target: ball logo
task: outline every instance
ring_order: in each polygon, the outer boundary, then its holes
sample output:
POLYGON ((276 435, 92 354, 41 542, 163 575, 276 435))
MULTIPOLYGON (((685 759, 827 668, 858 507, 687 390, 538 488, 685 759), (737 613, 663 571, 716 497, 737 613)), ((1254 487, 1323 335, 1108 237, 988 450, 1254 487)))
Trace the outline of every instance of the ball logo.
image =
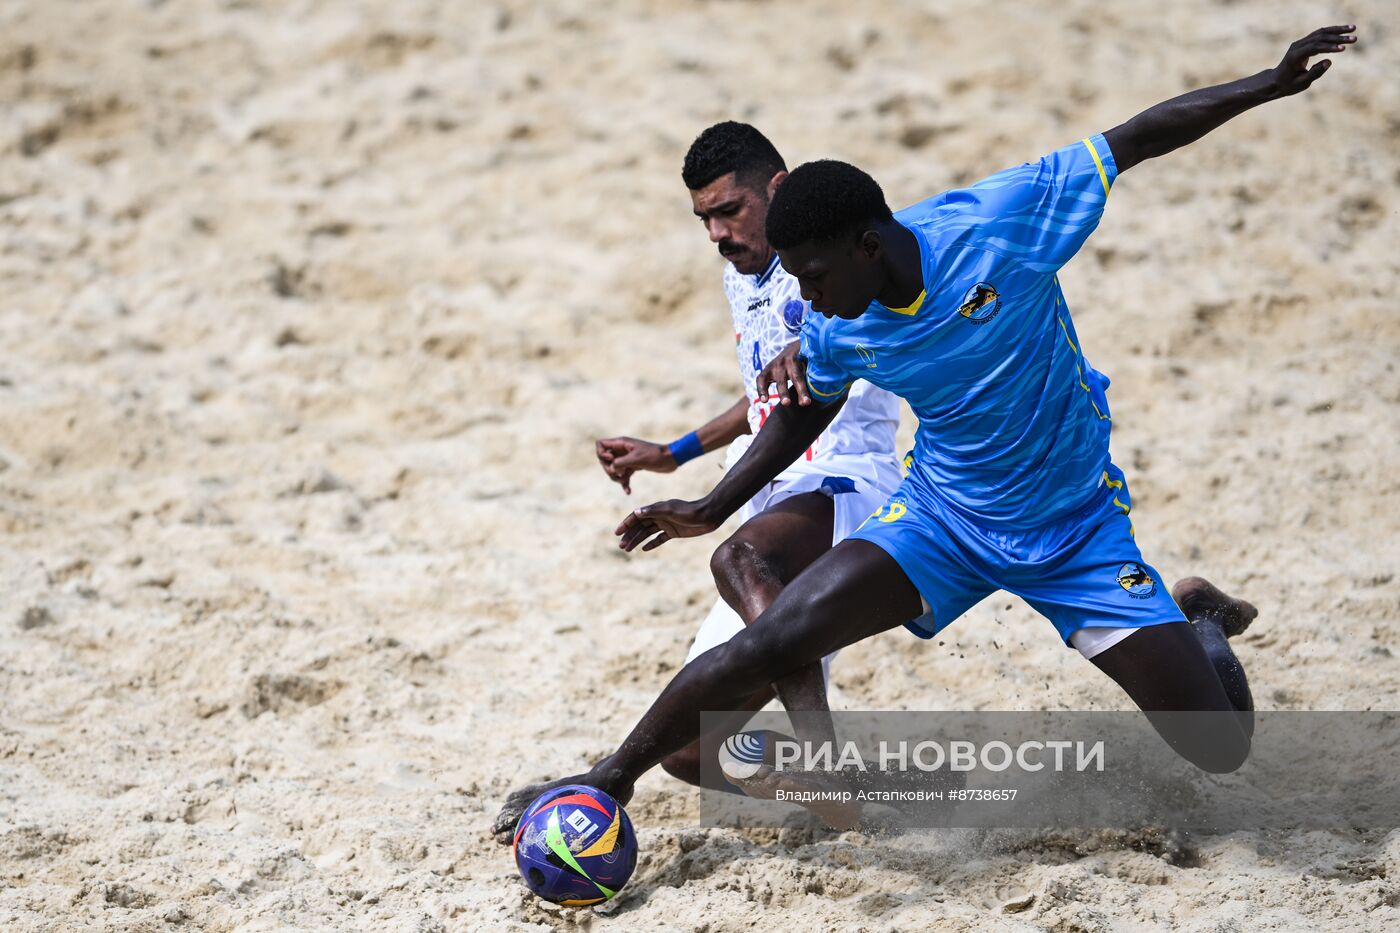
POLYGON ((764 765, 765 739, 761 733, 741 732, 730 736, 723 744, 718 753, 719 764, 726 777, 732 780, 743 780, 753 777, 764 765))
POLYGON ((1130 597, 1140 599, 1149 598, 1155 594, 1157 587, 1157 583, 1142 564, 1135 562, 1127 562, 1120 567, 1117 574, 1117 580, 1120 585, 1130 597))
POLYGON ((789 299, 782 308, 782 318, 784 326, 790 334, 795 335, 799 333, 805 316, 806 305, 803 301, 796 299, 789 299))
POLYGON ((575 810, 564 820, 577 832, 583 834, 587 834, 596 829, 596 824, 594 824, 582 810, 575 810))
POLYGON ((974 324, 983 324, 992 320, 1001 310, 1001 299, 995 287, 985 282, 979 282, 966 292, 958 310, 959 314, 974 324))

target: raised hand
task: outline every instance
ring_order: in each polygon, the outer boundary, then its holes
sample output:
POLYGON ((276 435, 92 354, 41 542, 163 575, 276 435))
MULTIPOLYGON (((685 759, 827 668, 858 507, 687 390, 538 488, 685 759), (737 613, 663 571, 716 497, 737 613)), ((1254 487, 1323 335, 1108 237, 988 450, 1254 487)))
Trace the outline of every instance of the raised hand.
POLYGON ((1308 68, 1308 60, 1316 55, 1343 52, 1348 45, 1355 43, 1355 25, 1338 25, 1320 28, 1291 44, 1280 63, 1272 72, 1273 82, 1280 96, 1288 96, 1302 92, 1327 71, 1331 64, 1331 59, 1325 59, 1308 68))
POLYGON ((649 551, 674 538, 694 537, 714 531, 721 523, 712 519, 702 503, 682 500, 666 500, 635 510, 626 517, 614 532, 622 538, 618 545, 625 551, 631 551, 644 542, 642 551, 649 551))
POLYGON ((789 405, 792 401, 789 386, 794 390, 799 405, 806 406, 811 403, 806 377, 806 362, 799 356, 800 342, 794 340, 766 365, 756 379, 756 389, 760 399, 771 398, 770 391, 775 385, 783 406, 789 405))
POLYGON ((637 471, 648 471, 666 473, 674 471, 678 467, 667 446, 630 437, 615 437, 598 440, 595 445, 595 453, 600 464, 609 478, 620 484, 625 492, 630 495, 630 477, 637 471))

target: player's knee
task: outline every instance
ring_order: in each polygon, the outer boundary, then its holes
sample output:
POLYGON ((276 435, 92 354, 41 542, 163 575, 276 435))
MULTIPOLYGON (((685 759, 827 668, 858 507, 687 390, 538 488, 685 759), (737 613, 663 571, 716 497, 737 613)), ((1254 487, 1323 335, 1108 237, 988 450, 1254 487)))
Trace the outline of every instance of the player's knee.
POLYGON ((752 542, 736 535, 728 539, 718 546, 712 555, 710 566, 716 584, 723 593, 739 593, 752 584, 773 578, 777 574, 771 557, 752 542))

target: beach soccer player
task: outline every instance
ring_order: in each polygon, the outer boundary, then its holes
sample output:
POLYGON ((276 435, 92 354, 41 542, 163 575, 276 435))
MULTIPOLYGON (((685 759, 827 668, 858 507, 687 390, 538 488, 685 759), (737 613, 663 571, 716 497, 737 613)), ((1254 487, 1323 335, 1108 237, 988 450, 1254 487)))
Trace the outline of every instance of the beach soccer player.
MULTIPOLYGON (((724 260, 723 287, 730 308, 742 395, 727 411, 669 445, 624 436, 597 440, 596 455, 605 472, 629 494, 632 475, 638 471, 669 472, 704 453, 727 447, 726 465, 737 462, 767 418, 774 399, 754 388, 759 374, 798 334, 808 308, 795 281, 781 266, 764 233, 770 198, 787 174, 784 160, 770 141, 753 126, 729 120, 706 128, 691 144, 681 170, 695 213, 724 260)), ((720 596, 698 630, 685 662, 727 641, 762 614, 786 584, 835 543, 848 535, 897 488, 903 476, 894 452, 900 402, 890 393, 858 380, 850 388, 841 411, 806 448, 741 506, 742 526, 715 550, 710 565, 720 596)), ((737 711, 755 711, 777 696, 789 710, 827 710, 824 663, 811 663, 758 688, 732 708, 737 711)), ((664 758, 662 768, 685 782, 700 784, 699 744, 695 743, 664 758)))
MULTIPOLYGON (((1134 540, 1126 479, 1109 457, 1110 414, 1101 385, 1091 384, 1057 273, 1096 228, 1113 186, 1125 171, 1194 141, 1253 106, 1305 91, 1328 70, 1331 61, 1308 62, 1354 43, 1353 25, 1321 28, 1291 45, 1277 66, 1249 77, 1182 95, 1042 158, 891 214, 874 179, 844 162, 812 162, 791 172, 770 204, 766 233, 813 308, 800 334, 806 387, 794 387, 799 403, 776 406, 747 452, 708 495, 695 502, 670 500, 633 511, 618 528, 623 549, 651 549, 671 539, 710 532, 816 437, 843 404, 848 381, 856 374, 907 399, 920 421, 912 467, 901 487, 860 529, 813 562, 751 626, 680 670, 615 752, 566 782, 593 785, 626 802, 639 776, 700 733, 696 710, 727 710, 759 687, 841 647, 918 619, 929 605, 920 635, 940 630, 982 597, 1001 588, 1021 596, 1072 646, 1079 631, 1093 634, 1076 646, 1158 724, 1157 711, 1215 711, 1214 729, 1163 735, 1176 751, 1203 769, 1221 773, 1237 768, 1250 752, 1252 705, 1247 682, 1227 640, 1250 622, 1255 610, 1196 577, 1179 582, 1173 598, 1134 540)), ((496 824, 510 823, 551 782, 520 789, 508 797, 496 824)))

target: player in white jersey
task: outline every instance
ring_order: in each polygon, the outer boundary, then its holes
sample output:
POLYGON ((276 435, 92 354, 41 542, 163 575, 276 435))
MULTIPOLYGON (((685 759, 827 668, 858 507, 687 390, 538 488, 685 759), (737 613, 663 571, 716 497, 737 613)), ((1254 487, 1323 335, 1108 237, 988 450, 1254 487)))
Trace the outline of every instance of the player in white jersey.
MULTIPOLYGON (((768 200, 787 173, 781 155, 758 130, 745 124, 726 121, 704 130, 688 150, 683 171, 695 213, 726 260, 723 287, 730 304, 741 382, 746 393, 729 410, 668 446, 625 436, 598 440, 595 451, 604 470, 628 492, 635 471, 669 472, 692 458, 728 445, 726 467, 740 458, 772 410, 766 388, 761 398, 755 381, 766 365, 797 337, 807 310, 796 281, 782 269, 764 234, 768 200)), ((733 637, 766 610, 785 584, 835 543, 843 539, 882 504, 903 478, 894 451, 900 404, 894 395, 857 381, 843 410, 802 456, 751 499, 742 510, 743 526, 715 551, 710 564, 721 597, 702 624, 688 654, 686 663, 733 637)), ((744 708, 756 711, 776 695, 790 710, 827 710, 823 667, 815 663, 752 695, 744 708)), ((668 757, 662 767, 688 783, 700 783, 697 743, 668 757)))

